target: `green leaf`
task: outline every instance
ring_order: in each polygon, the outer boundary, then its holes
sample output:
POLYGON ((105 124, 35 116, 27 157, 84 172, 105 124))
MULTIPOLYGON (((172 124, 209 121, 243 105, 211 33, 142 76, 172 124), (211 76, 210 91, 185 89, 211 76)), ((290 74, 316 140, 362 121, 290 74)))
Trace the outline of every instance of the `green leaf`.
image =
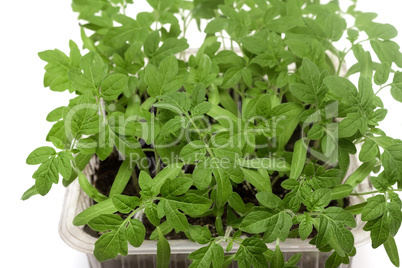
POLYGON ((191 142, 184 146, 180 152, 180 156, 184 163, 191 164, 204 158, 206 153, 206 146, 204 142, 200 140, 196 140, 191 142))
POLYGON ((347 184, 343 184, 341 185, 337 185, 333 187, 330 188, 331 192, 331 198, 332 200, 341 199, 347 197, 352 193, 354 189, 351 185, 347 184))
POLYGON ((351 253, 354 248, 354 239, 353 235, 344 225, 351 227, 356 227, 356 223, 353 215, 338 207, 329 207, 320 215, 320 219, 317 238, 316 242, 319 249, 329 244, 342 258, 348 254, 351 253))
POLYGON ((324 82, 332 93, 333 93, 343 101, 348 104, 355 105, 359 105, 360 103, 360 98, 358 94, 358 92, 354 84, 347 79, 342 77, 328 77, 324 79, 324 82))
POLYGON ((26 164, 31 165, 35 165, 43 163, 56 154, 56 151, 51 147, 43 146, 45 147, 40 147, 36 149, 30 153, 26 160, 26 164))
POLYGON ((370 39, 378 39, 389 40, 397 36, 398 32, 395 27, 389 24, 372 23, 365 31, 370 39))
POLYGON ((191 215, 200 215, 204 213, 211 207, 212 203, 210 199, 191 193, 184 194, 186 195, 176 197, 172 196, 166 197, 165 200, 169 202, 170 206, 174 209, 179 209, 185 213, 191 215))
POLYGON ((80 186, 83 190, 89 197, 93 199, 97 202, 99 202, 103 201, 107 199, 107 197, 103 195, 90 183, 85 175, 81 172, 79 172, 78 177, 79 182, 80 186))
POLYGON ((127 245, 126 228, 120 228, 111 232, 105 233, 95 242, 95 246, 94 255, 98 261, 103 261, 115 258, 119 253, 124 256, 127 255, 127 245))
POLYGON ((364 208, 367 204, 367 202, 363 202, 361 203, 347 207, 344 209, 354 215, 357 215, 361 214, 364 208))
POLYGON ((313 220, 308 214, 304 214, 301 216, 301 220, 299 224, 299 230, 300 238, 303 240, 307 239, 308 237, 311 233, 313 229, 313 220))
POLYGON ((268 49, 268 42, 262 38, 261 37, 253 36, 249 36, 242 39, 242 43, 243 47, 249 51, 254 54, 261 54, 267 51, 268 49))
POLYGON ((102 97, 106 100, 113 100, 117 99, 118 96, 123 93, 128 84, 128 78, 126 75, 120 74, 111 74, 102 81, 101 86, 102 97))
POLYGON ((353 187, 355 187, 365 179, 369 176, 370 173, 373 169, 376 164, 376 162, 375 160, 371 160, 373 161, 363 163, 360 167, 351 174, 345 182, 344 184, 348 184, 352 186, 353 187))
POLYGON ((24 193, 21 198, 21 200, 26 201, 24 200, 28 200, 31 197, 39 193, 37 191, 35 185, 34 185, 26 191, 24 193))
POLYGON ((312 104, 316 103, 324 98, 328 90, 326 86, 322 85, 322 79, 318 67, 309 59, 305 58, 300 69, 301 73, 301 77, 305 84, 293 84, 291 87, 291 91, 297 98, 306 103, 312 103, 312 104))
POLYGON ((290 169, 290 178, 297 179, 300 175, 304 167, 305 163, 307 150, 307 146, 301 138, 300 140, 296 141, 295 146, 294 144, 294 149, 292 157, 292 161, 290 169))
POLYGON ((64 91, 71 88, 71 83, 67 75, 68 72, 71 67, 70 64, 69 59, 64 53, 57 49, 54 50, 49 50, 38 53, 39 57, 44 61, 48 63, 45 67, 46 72, 44 79, 44 86, 49 87, 53 91, 64 91))
POLYGON ((279 245, 276 245, 276 247, 272 257, 272 260, 270 264, 270 268, 281 268, 285 267, 284 256, 280 249, 279 245))
POLYGON ((159 202, 158 207, 158 217, 161 218, 166 214, 166 218, 170 225, 174 228, 176 232, 185 231, 189 228, 189 224, 185 215, 184 215, 177 210, 175 204, 171 204, 168 200, 164 199, 163 199, 159 202))
POLYGON ((379 151, 378 145, 372 140, 368 139, 363 143, 361 150, 359 154, 359 160, 363 162, 369 162, 371 161, 378 155, 379 151))
POLYGON ((173 92, 179 89, 182 85, 184 81, 182 77, 177 76, 178 72, 178 65, 177 60, 175 56, 170 56, 162 60, 157 71, 153 65, 149 64, 145 69, 145 81, 148 86, 147 92, 150 96, 155 97, 160 96, 166 93, 173 92))
POLYGON ((388 63, 384 63, 377 67, 374 77, 374 80, 375 84, 380 85, 381 85, 385 84, 388 80, 390 72, 390 65, 386 64, 388 63))
POLYGON ((372 227, 370 235, 371 237, 372 242, 372 246, 374 249, 386 242, 389 237, 389 231, 390 227, 389 216, 385 215, 375 220, 375 221, 372 227))
POLYGON ((276 195, 271 192, 258 192, 256 195, 256 197, 259 203, 265 207, 272 209, 280 209, 283 205, 283 201, 276 195))
MULTIPOLYGON (((396 180, 401 181, 402 179, 402 143, 396 143, 385 147, 379 144, 379 145, 383 147, 384 151, 381 157, 382 164, 384 168, 384 170, 386 177, 390 178, 395 177, 396 180)), ((376 141, 378 145, 378 139, 374 140, 376 141)))
POLYGON ((222 172, 223 171, 219 168, 213 168, 212 171, 216 181, 216 192, 217 190, 216 199, 216 203, 217 207, 223 207, 225 204, 229 199, 233 191, 231 183, 227 174, 222 172))
POLYGON ((205 244, 209 243, 212 238, 211 232, 209 230, 207 226, 191 225, 189 229, 189 231, 191 238, 195 241, 200 244, 205 244))
POLYGON ((99 125, 100 117, 97 112, 98 112, 98 106, 96 103, 94 95, 88 90, 86 93, 78 97, 74 107, 68 113, 65 119, 65 124, 66 130, 70 130, 75 137, 78 137, 83 134, 86 135, 97 134, 100 129, 99 125))
POLYGON ((228 201, 229 205, 236 211, 242 213, 244 213, 246 209, 246 207, 241 196, 238 193, 234 192, 233 191, 228 201))
POLYGON ((206 159, 199 161, 195 168, 193 172, 193 176, 192 177, 194 181, 194 185, 200 190, 204 190, 211 184, 212 180, 212 170, 210 166, 210 158, 206 158, 206 159))
POLYGON ((56 162, 55 162, 59 173, 63 176, 64 179, 67 179, 71 177, 72 171, 71 161, 75 160, 74 159, 73 155, 69 152, 65 151, 62 151, 58 153, 58 157, 56 158, 56 162))
POLYGON ((139 206, 141 201, 140 200, 138 197, 134 196, 129 196, 118 194, 116 194, 111 197, 112 199, 113 204, 116 208, 116 209, 122 213, 129 213, 133 210, 138 206, 139 206))
POLYGON ((204 102, 200 103, 191 110, 193 116, 201 116, 207 113, 208 113, 212 106, 213 105, 209 102, 204 102))
POLYGON ((51 158, 42 163, 32 176, 35 180, 35 186, 37 191, 41 196, 45 195, 49 192, 51 188, 53 183, 58 183, 59 177, 55 158, 53 155, 51 158))
POLYGON ((322 211, 328 205, 331 200, 331 191, 328 189, 323 188, 321 189, 316 190, 311 194, 310 198, 308 206, 307 204, 307 209, 310 211, 322 211))
POLYGON ((235 255, 234 259, 238 262, 238 266, 241 268, 247 268, 251 266, 254 267, 267 267, 267 261, 263 254, 267 250, 267 246, 258 238, 253 237, 244 239, 235 255))
POLYGON ((386 251, 389 258, 393 264, 397 267, 399 267, 400 263, 399 259, 399 255, 398 251, 397 246, 393 237, 391 236, 389 236, 389 237, 385 243, 384 242, 384 247, 386 251))
POLYGON ((71 69, 68 74, 70 79, 72 82, 72 86, 74 90, 84 93, 88 91, 92 92, 92 94, 97 95, 101 84, 107 73, 108 67, 100 56, 92 51, 82 57, 80 63, 83 73, 78 69, 71 69))
POLYGON ((237 68, 231 68, 225 73, 221 87, 225 89, 231 88, 237 84, 240 80, 242 76, 242 70, 237 68))
POLYGON ((398 71, 397 71, 394 76, 393 81, 391 88, 391 94, 396 101, 402 102, 402 72, 398 71))
POLYGON ((131 136, 124 136, 111 131, 109 132, 110 137, 114 142, 115 145, 119 152, 120 152, 124 155, 133 159, 137 158, 138 157, 143 156, 143 152, 142 152, 140 143, 138 141, 135 137, 131 136))
POLYGON ((201 248, 191 253, 188 257, 189 259, 193 261, 189 267, 190 268, 210 268, 211 264, 211 262, 213 267, 222 267, 224 260, 224 252, 222 247, 214 242, 211 242, 208 246, 204 247, 201 248))
POLYGON ((144 43, 144 52, 147 57, 152 58, 152 56, 154 56, 156 52, 159 47, 160 38, 158 30, 150 33, 144 43))
POLYGON ((153 180, 153 191, 155 195, 159 194, 162 186, 166 181, 168 178, 173 179, 175 179, 182 171, 183 164, 178 163, 174 163, 165 167, 161 172, 159 172, 153 180))
POLYGON ((296 254, 295 254, 290 257, 286 263, 286 264, 292 266, 293 264, 293 266, 297 265, 300 260, 302 256, 302 254, 300 253, 296 254))
POLYGON ((399 50, 400 48, 398 44, 392 41, 371 40, 370 42, 371 46, 379 59, 380 59, 381 63, 385 63, 391 66, 394 61, 398 67, 402 67, 402 55, 400 51, 399 50))
POLYGON ((189 109, 191 104, 188 98, 187 97, 185 92, 172 92, 162 96, 163 100, 153 105, 154 107, 163 108, 174 112, 179 114, 180 115, 183 113, 187 113, 189 109))
POLYGON ((157 215, 157 208, 156 204, 153 203, 147 206, 146 207, 144 211, 146 215, 146 216, 151 223, 155 226, 159 226, 160 224, 160 220, 158 216, 157 215))
POLYGON ((104 232, 115 229, 116 228, 120 226, 123 222, 123 221, 120 216, 113 214, 104 214, 94 218, 88 222, 89 227, 94 230, 100 232, 104 232))
POLYGON ((131 161, 131 157, 127 157, 123 162, 120 167, 118 172, 113 182, 109 195, 111 197, 116 194, 118 194, 122 193, 130 179, 135 166, 131 161))
POLYGON ((289 214, 283 211, 275 214, 268 211, 253 211, 246 216, 243 220, 240 225, 240 229, 245 232, 252 233, 258 233, 265 232, 264 238, 264 242, 269 243, 275 241, 278 237, 281 241, 285 241, 289 233, 289 231, 292 225, 292 220, 289 214))
POLYGON ((77 226, 86 224, 91 220, 94 218, 103 214, 108 214, 115 213, 117 210, 113 204, 112 199, 108 199, 91 206, 77 215, 73 220, 73 224, 77 226))
POLYGON ((136 219, 130 219, 127 228, 127 239, 130 244, 135 247, 140 247, 143 242, 145 238, 146 231, 144 226, 142 222, 136 219))
POLYGON ((49 122, 56 122, 63 118, 63 112, 66 107, 64 105, 53 110, 47 115, 46 120, 49 122))
POLYGON ((362 213, 362 220, 365 221, 369 221, 374 220, 383 215, 386 211, 386 204, 385 200, 384 195, 376 195, 378 196, 371 197, 367 199, 367 204, 363 210, 362 213))
POLYGON ((339 123, 339 126, 338 131, 339 129, 338 136, 340 138, 344 138, 353 136, 359 129, 359 124, 356 122, 360 122, 361 116, 359 113, 351 113, 339 123))
MULTIPOLYGON (((76 168, 80 171, 82 171, 86 166, 89 162, 93 155, 91 154, 86 154, 80 153, 75 156, 75 162, 76 168)), ((69 179, 64 179, 63 181, 63 185, 66 186, 67 186, 78 176, 76 172, 73 170, 71 175, 69 179)))
POLYGON ((324 31, 327 37, 333 41, 338 41, 342 36, 346 28, 346 21, 338 15, 336 14, 331 14, 325 18, 324 29, 324 31))
POLYGON ((184 177, 179 177, 175 179, 169 179, 165 182, 161 188, 161 192, 163 196, 170 196, 168 195, 176 196, 181 195, 187 192, 190 187, 192 186, 193 182, 190 178, 184 177))
POLYGON ((245 180, 252 184, 258 191, 272 192, 271 186, 271 182, 269 176, 267 177, 264 176, 256 170, 242 168, 244 175, 245 180))
POLYGON ((159 234, 158 238, 157 247, 157 259, 156 264, 157 268, 167 268, 169 267, 170 259, 170 253, 171 251, 169 243, 165 237, 164 237, 162 233, 158 228, 158 234, 159 234))

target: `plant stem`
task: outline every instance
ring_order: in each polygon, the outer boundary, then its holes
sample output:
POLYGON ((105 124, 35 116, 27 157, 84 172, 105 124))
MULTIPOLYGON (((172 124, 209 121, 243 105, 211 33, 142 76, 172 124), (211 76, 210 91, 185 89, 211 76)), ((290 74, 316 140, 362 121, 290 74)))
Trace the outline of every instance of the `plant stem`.
POLYGON ((389 87, 387 86, 391 86, 395 83, 391 83, 387 84, 383 86, 379 87, 381 88, 374 94, 376 95, 384 88, 389 87))
MULTIPOLYGON (((376 190, 372 191, 357 193, 352 193, 349 195, 358 196, 367 195, 371 194, 380 193, 380 191, 376 190)), ((387 191, 398 192, 402 192, 402 189, 391 189, 387 191)))

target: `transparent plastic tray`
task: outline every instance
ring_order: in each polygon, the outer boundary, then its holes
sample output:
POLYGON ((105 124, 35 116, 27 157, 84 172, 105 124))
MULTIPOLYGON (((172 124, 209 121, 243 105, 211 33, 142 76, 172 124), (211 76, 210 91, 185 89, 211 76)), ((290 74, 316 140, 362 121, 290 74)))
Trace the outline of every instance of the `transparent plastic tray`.
MULTIPOLYGON (((156 241, 146 240, 139 249, 129 245, 127 257, 118 256, 116 259, 100 263, 93 257, 94 244, 97 239, 89 234, 84 230, 84 226, 76 226, 72 224, 74 217, 82 211, 90 206, 92 201, 81 189, 77 180, 67 187, 65 197, 59 228, 59 232, 62 239, 72 248, 87 254, 91 267, 150 267, 156 267, 156 241)), ((303 253, 303 257, 299 263, 299 268, 318 268, 323 267, 327 257, 332 253, 325 253, 318 251, 315 246, 309 244, 309 240, 292 239, 288 239, 280 244, 281 249, 285 256, 285 260, 295 253, 303 253)), ((171 261, 171 267, 186 267, 191 263, 187 258, 188 254, 198 249, 203 246, 188 240, 170 240, 171 252, 172 256, 171 261)), ((369 233, 362 230, 364 224, 358 216, 357 221, 357 228, 352 230, 354 235, 356 249, 370 241, 369 233)), ((89 179, 93 176, 95 167, 97 163, 94 157, 87 166, 84 171, 89 179)), ((373 188, 367 178, 359 187, 358 191, 367 191, 373 188)), ((353 204, 363 201, 357 197, 351 197, 350 202, 353 204)), ((351 161, 355 163, 348 172, 349 175, 354 171, 357 165, 356 160, 351 161)), ((275 243, 267 244, 270 249, 275 249, 275 243)), ((238 246, 234 245, 231 253, 237 252, 238 246)), ((342 268, 351 267, 348 265, 343 265, 342 268)), ((237 267, 235 263, 230 267, 237 267)))

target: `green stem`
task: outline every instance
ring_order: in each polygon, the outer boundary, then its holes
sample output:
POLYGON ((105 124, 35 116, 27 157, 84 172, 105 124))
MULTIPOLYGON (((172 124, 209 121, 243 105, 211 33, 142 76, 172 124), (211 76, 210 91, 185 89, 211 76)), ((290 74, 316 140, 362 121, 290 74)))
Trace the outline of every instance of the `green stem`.
POLYGON ((379 87, 381 88, 374 94, 376 95, 384 88, 389 87, 387 86, 391 86, 395 83, 391 83, 387 84, 383 86, 379 87))
MULTIPOLYGON (((380 191, 376 190, 372 191, 357 193, 352 193, 349 195, 358 196, 367 195, 371 194, 380 193, 380 191)), ((391 190, 391 189, 387 191, 396 192, 402 192, 402 189, 393 189, 391 190)))
POLYGON ((215 157, 213 153, 209 147, 207 143, 206 144, 204 140, 204 137, 198 127, 197 127, 192 119, 187 112, 183 114, 185 114, 185 115, 188 119, 192 125, 196 130, 200 138, 205 144, 206 145, 206 149, 208 153, 209 153, 211 157, 215 157))

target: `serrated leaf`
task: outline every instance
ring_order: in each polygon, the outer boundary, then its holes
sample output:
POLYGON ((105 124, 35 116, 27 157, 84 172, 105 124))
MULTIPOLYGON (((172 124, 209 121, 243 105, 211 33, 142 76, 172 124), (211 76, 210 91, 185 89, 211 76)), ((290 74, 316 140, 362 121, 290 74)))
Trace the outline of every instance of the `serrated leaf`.
POLYGON ((369 139, 363 143, 361 150, 359 154, 359 160, 363 162, 368 162, 372 160, 378 155, 379 151, 378 145, 373 141, 369 139))
POLYGON ((129 223, 127 227, 127 239, 130 244, 135 247, 140 247, 143 242, 145 238, 146 231, 144 226, 142 222, 136 219, 130 219, 129 223))
POLYGON ((207 246, 199 249, 191 253, 188 257, 189 259, 193 261, 189 267, 192 268, 196 267, 197 268, 210 268, 212 262, 213 267, 222 267, 223 261, 224 263, 224 253, 223 248, 219 245, 213 242, 212 242, 207 246))
POLYGON ((178 196, 183 194, 186 193, 193 183, 192 179, 185 177, 180 177, 173 179, 169 179, 165 182, 161 188, 161 193, 163 196, 167 196, 171 195, 174 196, 178 196))
POLYGON ((271 186, 271 182, 269 176, 265 177, 256 170, 242 168, 245 180, 252 184, 257 190, 262 191, 270 192, 272 191, 271 186))
POLYGON ((210 166, 210 158, 206 158, 206 159, 200 161, 196 166, 193 172, 193 176, 192 177, 194 181, 195 186, 199 189, 202 190, 206 189, 211 183, 212 181, 212 170, 210 166))
POLYGON ((120 74, 111 74, 102 81, 101 86, 102 97, 106 100, 113 100, 117 99, 118 96, 123 93, 128 84, 128 78, 126 75, 120 74))
POLYGON ((128 213, 135 209, 140 203, 141 202, 139 198, 135 196, 129 196, 117 194, 116 194, 111 197, 112 199, 113 204, 116 208, 119 211, 123 213, 128 213))
POLYGON ((127 247, 127 237, 125 228, 120 227, 120 228, 114 230, 110 232, 102 234, 102 235, 95 243, 94 255, 98 261, 104 261, 108 259, 112 259, 116 257, 119 253, 124 256, 127 255, 128 248, 127 247))
POLYGON ((307 239, 308 237, 311 233, 313 229, 313 219, 307 214, 303 214, 302 218, 299 224, 299 230, 300 238, 303 240, 307 239))
POLYGON ((376 195, 378 196, 371 197, 367 199, 367 204, 363 210, 362 213, 362 220, 365 221, 369 221, 374 220, 383 215, 386 211, 386 205, 384 195, 376 195))
POLYGON ((32 176, 35 180, 35 186, 37 191, 41 196, 45 195, 49 192, 51 188, 53 183, 58 183, 59 178, 58 169, 57 171, 56 161, 54 155, 50 158, 42 163, 32 176))
POLYGON ((271 209, 280 209, 283 205, 283 201, 276 195, 270 192, 258 192, 256 195, 256 197, 259 203, 264 206, 271 209))
POLYGON ((184 163, 190 164, 200 160, 204 158, 206 153, 206 146, 204 142, 199 140, 197 140, 191 142, 184 146, 180 152, 180 156, 184 163))
POLYGON ((105 232, 113 229, 120 226, 123 222, 123 221, 120 216, 113 214, 104 214, 94 218, 88 222, 89 227, 94 230, 100 232, 105 232))
POLYGON ((258 238, 248 238, 244 239, 235 255, 234 259, 236 260, 240 268, 248 268, 251 264, 253 268, 254 267, 267 267, 267 261, 263 254, 267 249, 266 245, 258 238))
POLYGON ((211 233, 208 228, 207 226, 191 225, 189 229, 189 231, 191 238, 195 240, 197 243, 201 244, 205 244, 209 243, 212 237, 211 233))
POLYGON ((49 160, 50 157, 55 155, 57 153, 56 152, 52 147, 44 146, 45 147, 40 147, 36 149, 30 153, 26 160, 26 164, 31 165, 35 165, 40 164, 48 160, 49 160))
POLYGON ((376 220, 372 227, 370 235, 371 237, 372 242, 372 246, 374 249, 386 242, 389 236, 389 226, 390 224, 388 215, 384 215, 376 220))

